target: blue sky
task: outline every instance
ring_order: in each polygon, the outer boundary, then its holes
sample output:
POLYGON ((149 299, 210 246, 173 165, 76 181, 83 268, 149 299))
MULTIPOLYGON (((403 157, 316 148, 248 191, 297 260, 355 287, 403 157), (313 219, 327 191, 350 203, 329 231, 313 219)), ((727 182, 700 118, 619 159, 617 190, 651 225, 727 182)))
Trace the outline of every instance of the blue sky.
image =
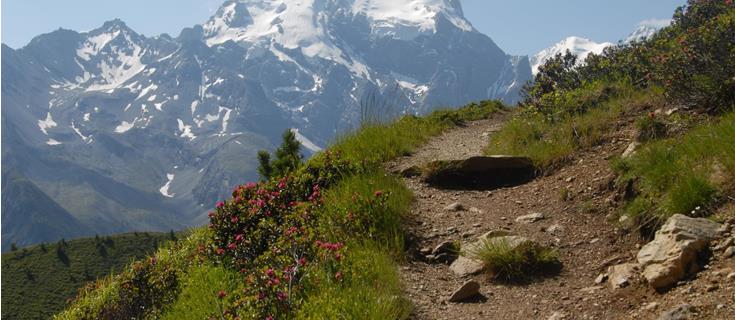
MULTIPOLYGON (((571 35, 586 37, 598 42, 616 42, 634 30, 639 22, 649 19, 669 19, 677 6, 684 4, 684 0, 462 0, 466 17, 475 27, 492 38, 505 51, 512 54, 533 54, 571 35)), ((2 0, 2 42, 16 48, 23 46, 35 36, 62 27, 79 31, 91 30, 114 18, 120 18, 135 30, 148 36, 166 33, 176 37, 182 28, 205 22, 223 0, 8 0, 2 0)))

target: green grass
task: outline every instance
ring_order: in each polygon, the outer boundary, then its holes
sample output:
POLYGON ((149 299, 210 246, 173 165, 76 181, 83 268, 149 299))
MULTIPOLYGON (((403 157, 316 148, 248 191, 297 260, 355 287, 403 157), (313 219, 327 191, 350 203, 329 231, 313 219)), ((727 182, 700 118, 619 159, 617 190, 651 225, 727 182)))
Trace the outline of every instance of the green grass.
POLYGON ((204 264, 196 266, 192 266, 183 279, 181 285, 181 292, 178 298, 169 308, 161 319, 169 319, 173 320, 184 319, 206 319, 215 314, 222 314, 222 300, 218 296, 219 291, 232 292, 237 286, 237 282, 241 281, 241 277, 236 273, 221 266, 215 266, 208 264, 204 264))
POLYGON ((559 270, 560 265, 558 253, 554 250, 529 241, 522 243, 515 247, 511 246, 508 242, 495 239, 486 239, 481 242, 479 247, 468 253, 483 262, 486 272, 488 272, 492 278, 504 281, 525 281, 537 276, 548 274, 559 270))
POLYGON ((713 212, 719 199, 724 196, 733 196, 733 178, 735 178, 735 111, 709 123, 702 124, 682 136, 653 142, 646 145, 632 158, 615 160, 613 166, 624 180, 635 180, 640 195, 626 207, 626 213, 644 222, 654 220, 662 221, 674 214, 705 216, 713 212))
POLYGON ((346 274, 352 274, 340 283, 329 280, 329 275, 321 275, 319 284, 296 315, 295 319, 372 319, 376 320, 395 319, 407 319, 412 308, 410 303, 403 295, 396 265, 393 258, 379 245, 366 244, 358 247, 351 247, 346 260, 346 274))
POLYGON ((2 259, 2 319, 32 319, 47 318, 65 308, 67 299, 75 297, 77 290, 89 282, 120 271, 132 261, 143 258, 155 251, 157 247, 171 239, 168 233, 141 233, 119 234, 100 238, 89 238, 66 241, 64 246, 59 243, 38 245, 3 254, 2 259), (57 251, 60 246, 63 252, 57 251))
POLYGON ((501 103, 496 101, 482 101, 484 102, 470 104, 458 110, 442 110, 436 111, 425 117, 405 116, 392 123, 386 124, 368 124, 356 131, 339 137, 331 149, 340 152, 348 159, 374 166, 378 165, 385 161, 409 154, 418 146, 422 145, 431 137, 437 135, 450 128, 460 125, 466 121, 484 119, 506 108, 501 103))
POLYGON ((565 163, 575 151, 598 145, 604 141, 607 134, 616 129, 616 122, 625 112, 641 108, 660 100, 660 90, 656 88, 638 90, 628 83, 594 83, 560 95, 554 109, 539 111, 533 108, 520 109, 517 115, 512 119, 497 133, 492 136, 489 144, 485 151, 486 154, 503 154, 530 157, 537 167, 546 170, 555 168, 565 163), (594 104, 581 108, 574 101, 581 105, 589 104, 588 100, 594 100, 594 104), (583 108, 584 112, 571 111, 583 108), (607 92, 601 98, 601 92, 607 92))

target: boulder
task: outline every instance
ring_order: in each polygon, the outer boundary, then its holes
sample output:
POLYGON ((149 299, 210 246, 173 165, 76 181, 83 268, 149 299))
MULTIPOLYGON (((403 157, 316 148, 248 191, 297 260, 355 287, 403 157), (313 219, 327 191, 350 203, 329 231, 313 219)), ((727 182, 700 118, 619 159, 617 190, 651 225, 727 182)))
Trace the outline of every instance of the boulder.
POLYGON ((709 242, 716 237, 719 224, 703 218, 692 218, 677 214, 668 219, 661 229, 657 231, 654 240, 644 246, 637 255, 637 261, 643 271, 643 275, 651 286, 658 290, 664 290, 670 287, 690 273, 698 271, 699 267, 697 261, 699 256, 708 246, 709 242))
POLYGON ((472 280, 465 283, 458 289, 453 292, 449 299, 449 302, 461 302, 463 301, 479 295, 480 284, 476 281, 472 280))
POLYGON ((537 171, 530 158, 499 155, 495 156, 480 156, 459 160, 444 160, 427 163, 424 173, 423 180, 433 186, 454 189, 492 189, 501 187, 519 185, 528 182, 534 178, 537 171))
POLYGON ((541 213, 535 212, 537 213, 533 213, 517 217, 515 220, 520 223, 526 223, 528 224, 536 222, 544 219, 545 217, 543 213, 541 213))

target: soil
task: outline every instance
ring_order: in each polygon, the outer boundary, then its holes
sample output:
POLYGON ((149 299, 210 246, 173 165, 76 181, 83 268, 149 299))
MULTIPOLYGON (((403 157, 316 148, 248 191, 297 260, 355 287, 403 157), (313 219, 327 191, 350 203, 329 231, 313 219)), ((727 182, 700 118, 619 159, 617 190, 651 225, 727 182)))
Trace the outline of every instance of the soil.
MULTIPOLYGON (((615 177, 608 160, 622 153, 632 140, 632 121, 621 120, 615 133, 599 146, 575 153, 562 168, 519 186, 489 190, 444 190, 430 187, 418 177, 404 178, 407 186, 414 192, 416 199, 406 225, 410 246, 407 260, 399 269, 406 293, 414 305, 413 319, 582 319, 655 319, 662 313, 682 303, 688 303, 695 307, 697 318, 718 319, 735 319, 735 279, 727 280, 725 267, 735 269, 735 261, 715 259, 699 275, 666 293, 657 293, 641 281, 622 289, 612 289, 608 283, 595 284, 595 279, 611 265, 626 262, 634 262, 637 251, 645 242, 636 231, 625 231, 617 225, 618 193, 613 186, 615 177), (454 274, 447 264, 426 261, 420 250, 433 247, 446 240, 467 242, 491 230, 508 230, 558 250, 563 267, 560 273, 521 284, 511 284, 494 280, 483 274, 463 279, 454 274), (447 298, 469 278, 481 283, 481 296, 469 302, 451 304, 447 298), (530 224, 517 223, 516 217, 536 212, 544 213, 546 219, 530 224), (467 209, 460 211, 448 211, 444 208, 457 201, 467 209), (544 231, 551 225, 559 225, 563 230, 552 233, 544 231)), ((420 166, 434 160, 454 160, 480 155, 489 140, 488 136, 502 127, 505 117, 501 115, 495 118, 473 122, 432 139, 413 154, 387 164, 387 169, 395 172, 414 166, 420 166)))

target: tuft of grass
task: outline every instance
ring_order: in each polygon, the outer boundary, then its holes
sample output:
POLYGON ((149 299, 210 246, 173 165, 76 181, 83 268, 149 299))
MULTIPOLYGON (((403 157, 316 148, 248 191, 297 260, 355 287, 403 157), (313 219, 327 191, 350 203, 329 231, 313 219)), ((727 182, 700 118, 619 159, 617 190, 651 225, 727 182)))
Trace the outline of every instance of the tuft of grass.
POLYGON ((659 139, 665 137, 667 132, 667 124, 658 116, 652 113, 651 113, 640 118, 636 121, 636 127, 638 131, 638 136, 636 137, 638 141, 642 142, 659 139))
POLYGON ((485 268, 492 278, 507 281, 525 281, 537 276, 553 273, 558 271, 561 265, 559 259, 558 253, 554 250, 533 242, 528 241, 524 242, 517 246, 513 246, 506 241, 494 239, 484 239, 481 244, 470 253, 473 256, 483 262, 485 268))

